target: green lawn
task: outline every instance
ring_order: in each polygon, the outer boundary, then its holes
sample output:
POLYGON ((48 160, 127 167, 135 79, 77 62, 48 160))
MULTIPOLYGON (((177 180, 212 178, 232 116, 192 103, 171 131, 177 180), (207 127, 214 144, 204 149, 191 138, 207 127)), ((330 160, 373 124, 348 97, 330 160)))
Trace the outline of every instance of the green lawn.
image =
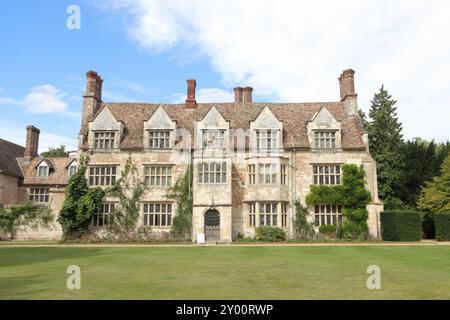
POLYGON ((0 247, 0 299, 225 299, 450 299, 450 246, 419 246, 397 247, 389 246, 355 247, 219 247, 93 248, 41 248, 14 248, 0 247), (82 269, 81 290, 67 290, 66 285, 66 269, 68 265, 77 265, 82 269), (367 275, 366 270, 369 265, 378 265, 382 272, 382 290, 368 290, 366 286, 367 275))

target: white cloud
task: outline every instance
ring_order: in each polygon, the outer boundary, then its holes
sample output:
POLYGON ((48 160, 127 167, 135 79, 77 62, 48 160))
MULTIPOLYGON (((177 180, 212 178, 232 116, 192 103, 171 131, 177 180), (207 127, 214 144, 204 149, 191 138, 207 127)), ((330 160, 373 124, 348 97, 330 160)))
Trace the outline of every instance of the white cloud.
POLYGON ((61 98, 66 94, 59 92, 61 91, 52 85, 46 84, 32 87, 31 92, 24 98, 23 102, 26 108, 27 112, 35 114, 50 113, 58 113, 66 112, 67 108, 67 103, 61 98))
POLYGON ((117 9, 126 9, 132 16, 129 23, 128 33, 141 47, 157 53, 170 48, 189 56, 189 50, 207 57, 215 70, 222 75, 224 84, 228 86, 253 85, 255 95, 289 101, 333 101, 338 99, 337 77, 344 68, 353 67, 357 72, 356 84, 362 109, 367 110, 373 93, 384 83, 392 95, 399 100, 399 112, 407 138, 420 135, 426 138, 450 139, 447 120, 450 116, 450 92, 447 77, 450 70, 450 42, 445 40, 450 38, 450 2, 446 0, 434 0, 432 5, 426 0, 399 1, 377 0, 360 1, 356 0, 337 1, 329 0, 306 1, 292 0, 279 1, 267 0, 174 0, 170 1, 150 0, 115 0, 113 7, 117 9))
MULTIPOLYGON (((205 89, 200 89, 196 91, 196 100, 198 103, 227 102, 234 102, 234 94, 224 90, 216 88, 203 88, 205 89)), ((187 97, 186 94, 179 93, 174 95, 172 99, 174 103, 184 103, 187 97)))

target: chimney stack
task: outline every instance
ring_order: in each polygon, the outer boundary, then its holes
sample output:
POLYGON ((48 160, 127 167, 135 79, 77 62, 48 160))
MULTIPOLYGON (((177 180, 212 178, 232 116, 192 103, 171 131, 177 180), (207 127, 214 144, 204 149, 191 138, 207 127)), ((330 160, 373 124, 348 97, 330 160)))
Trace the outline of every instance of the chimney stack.
POLYGON ((38 156, 38 152, 39 138, 40 130, 32 125, 28 125, 30 126, 27 126, 26 145, 24 156, 26 159, 30 160, 35 157, 38 156))
POLYGON ((196 108, 197 105, 195 95, 196 87, 196 83, 195 79, 191 79, 187 80, 187 91, 186 108, 196 108))
POLYGON ((236 87, 235 89, 234 87, 235 99, 235 103, 239 103, 243 102, 243 88, 241 87, 236 87))
POLYGON ((88 122, 91 116, 95 114, 100 107, 102 102, 102 89, 103 79, 94 71, 88 71, 86 74, 87 83, 86 81, 86 90, 83 97, 82 115, 81 124, 81 128, 80 132, 83 134, 88 125, 88 122))
POLYGON ((355 88, 354 79, 355 71, 351 69, 348 69, 343 71, 339 78, 340 90, 341 101, 343 101, 347 99, 347 97, 353 98, 357 98, 357 94, 355 92, 355 88))
POLYGON ((252 96, 253 88, 251 87, 246 87, 244 88, 243 89, 243 102, 246 103, 251 103, 252 101, 252 96))

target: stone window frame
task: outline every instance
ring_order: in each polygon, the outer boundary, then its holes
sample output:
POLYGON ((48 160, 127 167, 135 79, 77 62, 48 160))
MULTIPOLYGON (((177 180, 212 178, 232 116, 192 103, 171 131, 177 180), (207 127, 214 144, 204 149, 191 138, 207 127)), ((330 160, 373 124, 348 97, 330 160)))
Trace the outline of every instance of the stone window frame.
POLYGON ((330 163, 324 164, 312 164, 313 180, 313 185, 329 185, 327 186, 342 185, 342 164, 330 163))
POLYGON ((106 226, 108 223, 109 218, 109 214, 114 211, 115 207, 118 204, 115 202, 102 202, 101 207, 98 213, 93 214, 91 222, 91 226, 94 228, 100 228, 106 226))
POLYGON ((28 196, 29 200, 33 202, 40 203, 49 203, 50 201, 50 188, 46 187, 30 187, 29 189, 28 196))
POLYGON ((227 129, 219 129, 215 128, 213 129, 205 128, 201 130, 202 148, 203 149, 224 149, 226 148, 225 141, 226 133, 227 129), (209 139, 212 138, 216 139, 216 135, 218 135, 218 139, 213 143, 209 144, 209 139))
POLYGON ((327 129, 317 129, 313 130, 314 147, 315 149, 319 149, 332 150, 337 148, 337 131, 339 130, 327 129))
POLYGON ((148 148, 151 150, 166 150, 171 148, 171 134, 173 130, 171 129, 149 129, 147 130, 148 134, 148 148), (162 141, 162 145, 161 147, 161 143, 162 141))
POLYGON ((258 166, 258 181, 259 185, 273 185, 277 184, 278 178, 278 164, 276 163, 271 162, 267 163, 259 163, 258 166), (270 182, 265 182, 268 181, 270 182))
POLYGON ((99 187, 106 186, 113 186, 117 179, 117 169, 118 165, 107 165, 109 164, 103 165, 89 165, 87 172, 88 178, 88 182, 89 186, 99 187), (104 172, 101 170, 104 169, 104 172), (97 171, 99 172, 94 172, 97 171))
POLYGON ((247 166, 248 180, 248 184, 251 185, 256 185, 256 164, 250 164, 248 165, 247 166))
POLYGON ((256 202, 250 202, 246 204, 248 205, 248 207, 249 225, 249 226, 253 228, 256 227, 256 215, 257 217, 256 210, 256 202))
POLYGON ((92 140, 93 144, 92 145, 92 149, 99 150, 108 150, 115 149, 116 147, 117 137, 118 131, 116 130, 92 130, 93 136, 92 140))
POLYGON ((323 225, 338 225, 342 224, 343 216, 342 218, 343 207, 344 206, 340 205, 316 204, 313 205, 314 219, 315 227, 319 227, 323 225))
POLYGON ((259 203, 259 226, 278 226, 278 202, 266 201, 268 202, 262 201, 260 202, 259 203))
POLYGON ((204 161, 197 164, 198 172, 198 184, 204 184, 202 185, 213 184, 227 184, 227 163, 224 161, 204 161), (219 180, 217 183, 217 175, 219 175, 219 180), (212 183, 210 177, 214 177, 213 181, 212 183), (218 164, 221 167, 217 167, 218 164), (205 177, 209 177, 206 180, 205 177), (213 168, 213 170, 210 169, 213 168))
POLYGON ((174 164, 145 164, 144 167, 144 185, 147 187, 157 187, 166 188, 172 186, 173 170, 174 164), (152 185, 152 178, 153 178, 154 182, 152 185), (154 169, 154 173, 152 173, 152 169, 154 169), (156 182, 159 180, 159 183, 156 182))
POLYGON ((283 228, 287 228, 288 226, 288 203, 286 202, 282 202, 281 205, 281 227, 283 228))
POLYGON ((172 226, 173 218, 173 203, 171 202, 147 201, 142 202, 142 225, 147 226, 161 228, 169 228, 172 226))
POLYGON ((43 161, 36 169, 36 175, 39 177, 48 177, 49 175, 50 167, 43 161))
POLYGON ((70 177, 71 177, 77 173, 78 167, 77 163, 78 162, 74 161, 67 167, 68 175, 70 177))
POLYGON ((255 129, 256 141, 256 148, 257 152, 259 152, 276 151, 279 147, 279 129, 266 129, 258 128, 260 129, 255 129))
POLYGON ((288 173, 288 166, 285 164, 280 164, 280 184, 283 185, 287 185, 288 173))

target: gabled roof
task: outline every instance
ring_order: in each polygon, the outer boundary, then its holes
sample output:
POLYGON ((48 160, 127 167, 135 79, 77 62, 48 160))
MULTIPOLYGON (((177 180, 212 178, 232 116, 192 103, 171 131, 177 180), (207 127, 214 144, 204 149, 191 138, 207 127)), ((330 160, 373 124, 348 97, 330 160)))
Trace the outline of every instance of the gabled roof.
MULTIPOLYGON (((284 148, 310 148, 306 124, 325 106, 336 120, 342 122, 342 145, 344 149, 365 149, 361 136, 364 132, 361 122, 358 117, 348 117, 343 102, 329 102, 327 103, 198 103, 195 109, 186 108, 184 104, 157 104, 135 103, 106 103, 99 111, 105 107, 109 109, 117 120, 124 122, 124 134, 119 147, 123 149, 143 149, 143 125, 160 105, 172 120, 176 121, 178 128, 184 128, 190 132, 193 139, 195 122, 201 120, 210 109, 214 106, 226 121, 230 121, 230 128, 248 130, 251 122, 255 120, 265 107, 269 108, 276 118, 283 123, 284 148)), ((87 141, 82 147, 87 150, 87 141)))
POLYGON ((17 160, 17 158, 24 156, 25 148, 11 142, 1 139, 0 140, 0 172, 5 174, 17 177, 23 177, 22 171, 17 160))
POLYGON ((74 158, 49 158, 37 157, 28 162, 23 159, 20 159, 19 162, 21 166, 24 173, 24 179, 23 183, 26 185, 67 185, 69 178, 67 168, 74 160, 74 158), (37 176, 36 168, 43 160, 47 163, 51 163, 53 169, 48 176, 37 176))

